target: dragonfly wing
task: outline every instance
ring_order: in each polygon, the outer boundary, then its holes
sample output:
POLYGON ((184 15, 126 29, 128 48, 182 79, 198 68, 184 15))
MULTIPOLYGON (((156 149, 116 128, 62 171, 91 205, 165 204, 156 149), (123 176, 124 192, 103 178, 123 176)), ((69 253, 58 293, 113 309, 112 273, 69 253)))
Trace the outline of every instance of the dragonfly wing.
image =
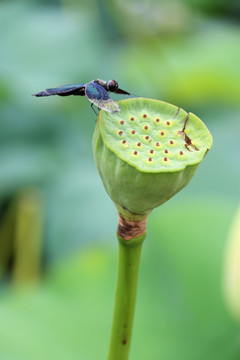
POLYGON ((121 110, 120 109, 119 105, 110 98, 107 91, 101 86, 96 83, 92 82, 85 85, 85 92, 86 96, 90 102, 91 102, 100 109, 102 109, 111 113, 119 112, 121 110))
POLYGON ((38 97, 56 95, 62 96, 77 95, 84 96, 85 94, 84 89, 85 91, 85 84, 74 84, 70 85, 60 86, 61 87, 47 89, 38 93, 34 94, 34 96, 38 97))
POLYGON ((114 93, 128 95, 132 95, 128 92, 123 90, 118 88, 118 89, 114 91, 114 93))

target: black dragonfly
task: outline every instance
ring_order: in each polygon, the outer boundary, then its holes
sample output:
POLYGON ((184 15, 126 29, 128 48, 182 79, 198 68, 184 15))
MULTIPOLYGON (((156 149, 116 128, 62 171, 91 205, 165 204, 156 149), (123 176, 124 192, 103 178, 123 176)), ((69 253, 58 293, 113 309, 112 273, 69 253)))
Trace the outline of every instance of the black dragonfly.
POLYGON ((32 95, 39 97, 55 95, 64 96, 74 95, 81 96, 86 96, 91 103, 92 108, 94 104, 99 110, 101 109, 108 112, 113 113, 120 111, 120 107, 114 100, 110 98, 108 92, 112 92, 118 94, 131 95, 130 93, 119 88, 118 82, 114 80, 110 80, 107 82, 99 79, 95 79, 88 83, 76 84, 62 86, 55 88, 50 88, 32 95))

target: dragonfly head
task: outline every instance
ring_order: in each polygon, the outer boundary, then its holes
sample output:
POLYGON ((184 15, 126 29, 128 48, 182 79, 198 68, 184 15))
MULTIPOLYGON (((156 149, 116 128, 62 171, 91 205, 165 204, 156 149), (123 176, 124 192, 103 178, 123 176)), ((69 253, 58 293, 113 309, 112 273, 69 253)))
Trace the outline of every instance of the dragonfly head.
POLYGON ((108 87, 108 91, 113 92, 114 92, 118 89, 118 85, 119 86, 117 81, 113 80, 109 80, 107 85, 108 87))

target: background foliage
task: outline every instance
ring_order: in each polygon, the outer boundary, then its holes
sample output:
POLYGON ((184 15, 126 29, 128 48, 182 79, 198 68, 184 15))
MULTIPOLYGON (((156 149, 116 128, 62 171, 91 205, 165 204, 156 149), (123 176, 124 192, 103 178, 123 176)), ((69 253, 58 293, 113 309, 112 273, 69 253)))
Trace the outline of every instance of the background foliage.
POLYGON ((111 322, 115 281, 117 250, 115 235, 118 214, 104 191, 92 159, 91 140, 96 118, 86 99, 52 97, 39 99, 29 96, 34 92, 64 84, 90 81, 95 78, 118 80, 122 88, 135 94, 164 100, 197 114, 207 125, 214 137, 214 145, 189 186, 170 201, 152 213, 149 218, 148 232, 143 251, 131 359, 239 360, 239 327, 231 317, 225 304, 222 291, 222 276, 226 239, 239 199, 240 165, 239 161, 240 65, 240 7, 238 1, 193 0, 149 1, 119 0, 65 1, 0 1, 0 39, 1 49, 0 72, 0 336, 0 358, 4 360, 82 359, 87 360, 106 358, 111 322))

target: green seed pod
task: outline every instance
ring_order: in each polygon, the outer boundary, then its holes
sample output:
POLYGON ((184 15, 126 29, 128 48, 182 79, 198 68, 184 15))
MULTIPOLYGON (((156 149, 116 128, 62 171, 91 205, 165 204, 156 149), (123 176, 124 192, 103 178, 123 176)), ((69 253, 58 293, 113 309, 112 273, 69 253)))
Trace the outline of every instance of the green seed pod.
POLYGON ((127 220, 138 221, 144 219, 150 213, 152 209, 162 204, 188 184, 205 155, 212 145, 212 137, 204 123, 197 117, 191 113, 189 114, 182 109, 162 101, 144 98, 134 98, 118 102, 121 108, 120 112, 112 114, 100 110, 93 138, 93 151, 96 164, 105 188, 107 192, 114 202, 121 216, 127 220))

